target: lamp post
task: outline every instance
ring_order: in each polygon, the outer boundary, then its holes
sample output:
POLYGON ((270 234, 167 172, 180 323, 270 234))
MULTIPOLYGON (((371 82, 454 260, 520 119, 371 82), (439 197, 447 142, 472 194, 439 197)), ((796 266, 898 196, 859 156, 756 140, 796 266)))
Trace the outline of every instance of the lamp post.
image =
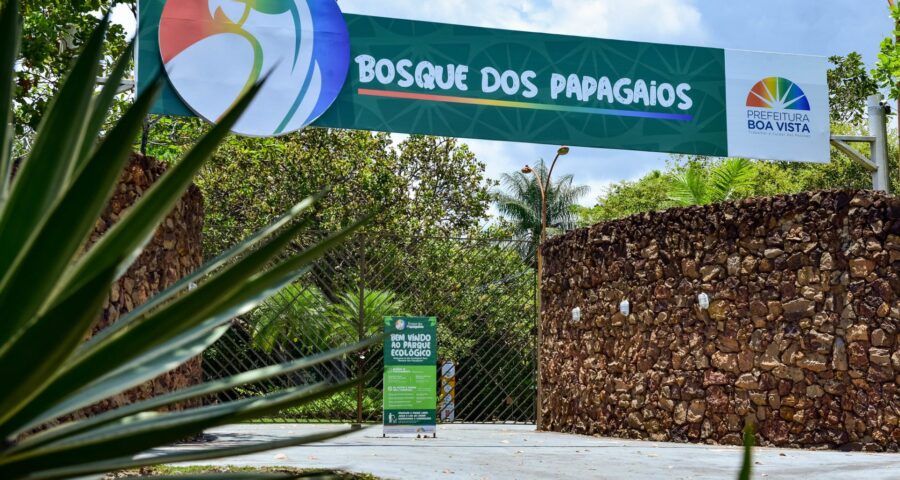
POLYGON ((541 222, 540 241, 536 249, 537 271, 537 284, 536 307, 538 312, 536 341, 537 345, 536 351, 537 377, 536 382, 537 386, 536 399, 536 427, 539 431, 542 427, 542 360, 541 356, 542 336, 542 323, 541 319, 542 309, 542 290, 541 286, 543 273, 543 256, 541 248, 546 240, 547 232, 547 193, 550 187, 553 170, 559 158, 568 154, 570 150, 568 146, 562 146, 558 150, 545 179, 541 179, 537 172, 527 165, 521 169, 523 174, 533 174, 541 195, 541 222))

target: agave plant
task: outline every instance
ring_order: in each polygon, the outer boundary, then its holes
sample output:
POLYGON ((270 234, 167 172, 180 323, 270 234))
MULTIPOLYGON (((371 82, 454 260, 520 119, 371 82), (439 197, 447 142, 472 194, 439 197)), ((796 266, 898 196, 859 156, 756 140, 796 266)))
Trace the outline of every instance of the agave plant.
MULTIPOLYGON (((298 254, 286 257, 282 251, 304 226, 302 218, 316 200, 306 199, 267 227, 199 269, 85 342, 111 285, 137 257, 161 221, 189 185, 194 174, 235 123, 260 85, 256 85, 87 252, 81 251, 114 188, 160 83, 156 81, 98 141, 115 89, 128 65, 131 48, 114 66, 109 83, 96 95, 94 88, 108 18, 103 20, 88 41, 42 121, 31 151, 12 178, 9 121, 0 123, 0 342, 0 478, 66 478, 144 466, 238 455, 331 438, 339 432, 244 446, 155 455, 150 449, 177 441, 210 427, 241 421, 321 398, 353 384, 316 384, 287 389, 260 397, 166 413, 158 409, 337 359, 374 343, 375 339, 313 357, 248 372, 158 396, 87 418, 73 419, 72 413, 154 378, 202 352, 229 328, 229 319, 246 312, 297 278, 313 261, 361 226, 360 221, 298 254)), ((0 108, 11 118, 11 88, 20 28, 16 1, 6 1, 0 11, 0 108)))

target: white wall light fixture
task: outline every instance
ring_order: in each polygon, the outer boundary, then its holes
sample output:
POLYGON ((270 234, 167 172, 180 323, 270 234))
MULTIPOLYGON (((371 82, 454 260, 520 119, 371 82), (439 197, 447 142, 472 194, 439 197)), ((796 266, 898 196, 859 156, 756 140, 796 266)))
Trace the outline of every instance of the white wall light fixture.
POLYGON ((622 301, 619 305, 619 310, 622 315, 627 316, 630 314, 630 304, 628 300, 627 299, 622 301))
POLYGON ((709 308, 710 304, 710 300, 709 296, 705 293, 700 293, 697 298, 697 299, 699 306, 702 310, 706 310, 709 308))

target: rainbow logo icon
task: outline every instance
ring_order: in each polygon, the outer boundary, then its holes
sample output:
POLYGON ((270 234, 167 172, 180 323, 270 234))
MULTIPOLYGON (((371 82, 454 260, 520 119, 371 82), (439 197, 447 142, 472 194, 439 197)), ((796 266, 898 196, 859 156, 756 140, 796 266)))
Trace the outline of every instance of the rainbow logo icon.
POLYGON ((800 87, 788 79, 781 77, 768 77, 758 82, 753 86, 748 95, 746 105, 748 107, 783 110, 787 110, 810 111, 810 105, 806 95, 800 87))
POLYGON ((160 52, 166 72, 175 90, 187 106, 202 118, 214 123, 250 88, 265 75, 268 80, 233 129, 235 133, 253 136, 272 136, 290 133, 309 125, 330 107, 344 86, 350 63, 350 46, 348 30, 336 0, 168 0, 164 6, 159 27, 160 52))

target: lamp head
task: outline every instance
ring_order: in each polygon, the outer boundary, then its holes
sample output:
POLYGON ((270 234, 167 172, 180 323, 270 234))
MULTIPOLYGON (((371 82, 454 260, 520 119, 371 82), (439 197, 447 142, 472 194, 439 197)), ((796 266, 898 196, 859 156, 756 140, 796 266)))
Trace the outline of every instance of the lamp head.
POLYGON ((522 173, 524 174, 528 174, 533 173, 533 169, 528 165, 525 165, 521 170, 522 173))
POLYGON ((557 152, 559 156, 564 156, 570 153, 570 148, 567 146, 561 146, 558 150, 558 152, 557 152))

